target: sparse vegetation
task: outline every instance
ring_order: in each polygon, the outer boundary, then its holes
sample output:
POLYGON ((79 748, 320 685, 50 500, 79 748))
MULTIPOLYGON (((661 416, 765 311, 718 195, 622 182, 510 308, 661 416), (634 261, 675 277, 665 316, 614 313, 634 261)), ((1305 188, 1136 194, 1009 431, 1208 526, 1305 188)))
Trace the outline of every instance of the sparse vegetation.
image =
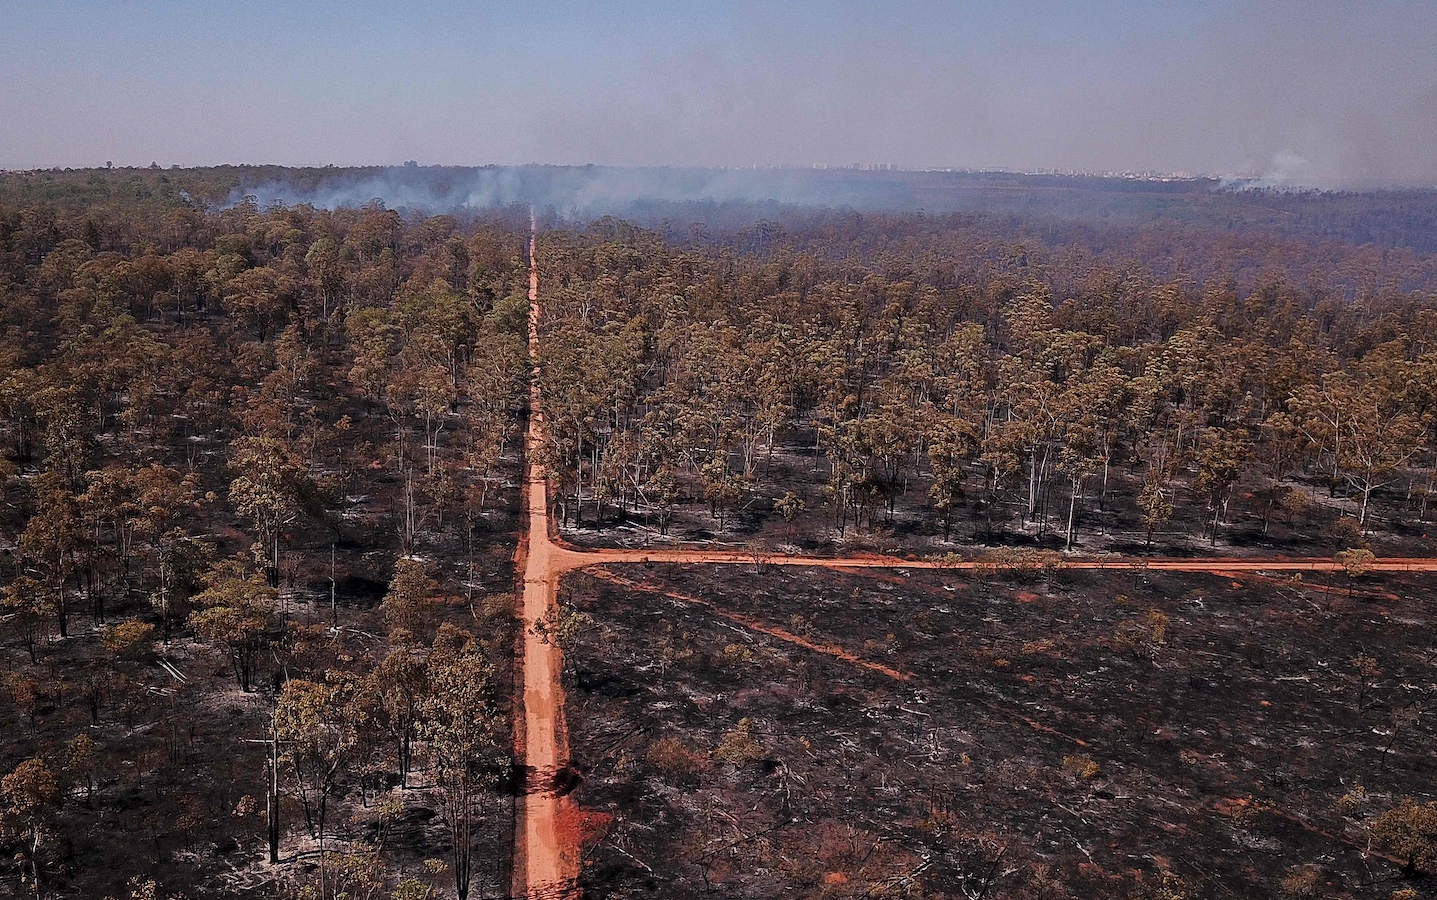
POLYGON ((583 873, 586 896, 616 896, 650 883, 665 896, 765 897, 808 891, 855 898, 901 880, 928 895, 1044 897, 1352 896, 1397 890, 1408 852, 1421 873, 1423 799, 1394 805, 1391 796, 1422 790, 1432 718, 1405 725, 1388 752, 1388 709, 1426 704, 1431 627, 1437 611, 1420 575, 1370 575, 1356 594, 1263 576, 1150 572, 1135 590, 1126 572, 1070 569, 1050 593, 986 573, 921 572, 889 576, 731 567, 654 566, 639 588, 626 579, 576 574, 566 594, 598 623, 573 653, 580 675, 570 697, 571 751, 590 772, 579 797, 588 810, 614 818, 583 873), (1349 663, 1357 642, 1382 647, 1381 677, 1370 679, 1363 700, 1367 727, 1353 728, 1356 676, 1349 663), (662 679, 644 677, 653 633, 682 633, 689 656, 669 655, 662 679), (747 631, 745 645, 783 664, 761 667, 711 664, 737 642, 735 630, 747 631), (699 606, 672 604, 669 592, 697 596, 775 631, 748 630, 699 606), (796 639, 892 667, 891 676, 817 651, 796 639), (709 766, 694 758, 701 747, 713 747, 709 766), (1067 841, 1053 847, 1045 820, 1067 841), (802 637, 790 625, 797 616, 809 624, 802 637))

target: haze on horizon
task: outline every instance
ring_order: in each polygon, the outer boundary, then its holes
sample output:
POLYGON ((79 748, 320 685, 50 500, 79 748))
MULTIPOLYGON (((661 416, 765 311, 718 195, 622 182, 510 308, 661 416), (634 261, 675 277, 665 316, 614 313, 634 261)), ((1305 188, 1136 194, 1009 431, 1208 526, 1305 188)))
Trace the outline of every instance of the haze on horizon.
POLYGON ((518 4, 478 2, 235 4, 8 0, 0 18, 0 168, 271 163, 294 165, 592 163, 623 166, 703 166, 891 164, 902 167, 1260 175, 1274 183, 1325 187, 1399 183, 1437 185, 1437 4, 1412 0, 1163 3, 1110 0, 1081 4, 1019 2, 660 2, 518 4))

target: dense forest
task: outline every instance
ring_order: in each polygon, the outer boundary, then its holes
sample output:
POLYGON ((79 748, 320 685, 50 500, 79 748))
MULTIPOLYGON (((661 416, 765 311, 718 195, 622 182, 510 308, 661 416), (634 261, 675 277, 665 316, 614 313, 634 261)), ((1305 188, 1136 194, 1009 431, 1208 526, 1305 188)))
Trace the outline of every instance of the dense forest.
MULTIPOLYGON (((425 211, 229 202, 275 171, 146 169, 0 175, 0 624, 0 775, 0 884, 20 897, 506 896, 515 771, 511 731, 514 572, 527 377, 529 209, 425 211)), ((1070 193, 1060 211, 1035 199, 982 212, 886 212, 759 205, 766 218, 744 221, 746 206, 673 203, 655 207, 647 228, 609 216, 586 222, 541 209, 538 255, 545 280, 540 366, 555 514, 571 542, 649 545, 691 541, 833 554, 854 546, 933 558, 1036 551, 1127 554, 1246 553, 1427 555, 1437 467, 1437 272, 1430 195, 1247 195, 1206 188, 1178 214, 1083 220, 1070 193)))
POLYGON ((4 464, 4 825, 6 889, 28 896, 142 895, 151 882, 199 896, 251 893, 275 878, 252 870, 251 860, 302 853, 282 879, 299 896, 337 896, 403 880, 407 896, 500 883, 509 754, 506 694, 518 420, 525 377, 525 236, 504 223, 405 218, 386 210, 153 210, 141 205, 89 214, 39 204, 0 209, 4 464), (394 801, 407 786, 429 816, 394 801))
POLYGON ((956 543, 1033 542, 1071 550, 1093 532, 1147 546, 1161 530, 1166 551, 1232 540, 1286 547, 1391 541, 1390 551, 1418 549, 1433 487, 1437 354, 1432 258, 1419 254, 1154 226, 1119 238, 1077 227, 1008 231, 972 217, 921 218, 828 214, 794 224, 768 223, 701 243, 676 244, 610 219, 581 234, 552 233, 544 243, 553 285, 546 294, 543 383, 563 520, 598 526, 640 517, 664 534, 678 507, 702 500, 718 530, 735 520, 744 535, 763 528, 776 539, 826 541, 871 533, 927 550, 956 543))

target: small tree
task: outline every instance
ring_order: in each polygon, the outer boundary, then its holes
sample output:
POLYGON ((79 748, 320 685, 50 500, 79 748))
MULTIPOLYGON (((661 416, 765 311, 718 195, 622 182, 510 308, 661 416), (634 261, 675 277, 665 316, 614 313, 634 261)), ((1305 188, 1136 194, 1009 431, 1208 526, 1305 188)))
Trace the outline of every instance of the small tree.
POLYGON ((154 636, 155 629, 152 624, 131 618, 105 629, 102 639, 105 649, 120 659, 129 660, 137 660, 144 656, 154 636))
POLYGON ((653 476, 643 486, 642 493, 653 508, 657 517, 661 537, 666 537, 673 515, 673 508, 679 493, 677 480, 671 465, 662 462, 653 476))
POLYGON ((1356 708, 1360 717, 1364 707, 1366 698, 1381 672, 1377 659, 1364 653, 1359 653, 1350 660, 1357 682, 1356 708))
POLYGON ((1372 551, 1364 548, 1351 548, 1341 551, 1334 555, 1334 560, 1341 566, 1348 576, 1349 590, 1349 596, 1351 596, 1354 588, 1353 581, 1366 573, 1376 557, 1372 551))
POLYGON ((380 606, 386 624, 393 631, 402 630, 412 635, 421 634, 432 618, 426 611, 432 598, 438 593, 439 585, 428 573, 428 568, 422 561, 406 557, 398 560, 387 592, 380 606))
POLYGON ((788 539, 792 541, 794 537, 796 520, 806 509, 806 502, 794 492, 789 491, 775 501, 775 509, 780 515, 784 522, 788 539))
POLYGON ((1405 874, 1437 874, 1437 803, 1419 804, 1410 799, 1404 799, 1399 805, 1377 816, 1369 826, 1369 837, 1374 844, 1386 852, 1405 860, 1404 869, 1405 874))
POLYGON ((1156 483, 1149 483, 1144 485, 1137 502, 1138 507, 1142 510, 1145 529, 1145 546, 1151 546, 1152 538, 1157 528, 1171 520, 1174 512, 1174 508, 1163 486, 1156 483))
POLYGON ((35 898, 41 897, 40 874, 40 850, 62 801, 62 796, 53 774, 43 761, 36 757, 22 762, 9 774, 0 779, 0 795, 5 805, 0 810, 0 835, 9 835, 20 842, 35 898))
POLYGON ((579 642, 596 627, 594 619, 586 613, 564 604, 555 604, 540 618, 535 620, 534 628, 541 641, 552 646, 558 647, 562 653, 565 677, 571 674, 579 642))
POLYGON ((64 770, 70 785, 83 785, 86 803, 92 798, 96 765, 96 742, 86 734, 80 732, 67 745, 64 770))
POLYGON ((211 586, 193 599, 201 608, 189 616, 189 624, 200 637, 229 649, 235 673, 242 690, 249 692, 257 655, 263 646, 265 633, 271 624, 277 592, 258 576, 243 577, 236 565, 220 566, 211 576, 211 586))

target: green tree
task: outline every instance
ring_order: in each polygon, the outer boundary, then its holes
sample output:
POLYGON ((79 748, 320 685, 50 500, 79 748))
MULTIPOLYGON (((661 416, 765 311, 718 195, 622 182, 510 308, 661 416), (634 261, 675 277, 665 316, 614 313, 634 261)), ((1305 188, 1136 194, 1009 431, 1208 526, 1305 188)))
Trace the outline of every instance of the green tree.
POLYGON ((1082 493, 1085 481, 1098 473, 1099 459, 1073 447, 1065 447, 1059 453, 1056 469, 1069 479, 1069 505, 1065 535, 1065 550, 1071 550, 1075 539, 1077 526, 1076 515, 1078 500, 1082 493))
POLYGON ((300 508, 300 496, 307 480, 306 473, 289 447, 281 441, 266 437, 245 437, 235 442, 229 467, 237 473, 230 486, 230 498, 238 511, 253 523, 256 538, 253 550, 256 562, 263 566, 272 587, 279 584, 279 555, 280 541, 284 527, 296 521, 300 508))
POLYGON ((54 614, 61 638, 68 636, 69 617, 67 585, 76 569, 76 557, 86 537, 82 527, 77 501, 59 478, 51 472, 36 481, 37 508, 21 536, 19 542, 22 558, 43 588, 41 595, 44 604, 54 614))
POLYGON ((406 788, 412 764, 413 746, 417 733, 422 705, 427 699, 429 690, 427 669, 423 659, 411 650, 397 647, 387 655, 372 673, 375 693, 380 703, 380 721, 395 744, 397 765, 401 788, 406 788))
POLYGON ((293 304, 291 297, 293 286, 272 268, 260 267, 240 272, 227 280, 222 290, 222 303, 225 310, 238 325, 253 329, 262 342, 285 321, 293 304))
POLYGON ((950 540, 955 510, 965 501, 966 468, 976 454, 979 445, 971 425, 960 417, 939 413, 929 420, 926 436, 928 456, 933 478, 929 491, 929 499, 942 516, 944 542, 950 540))
POLYGON ((1395 807, 1375 817, 1368 828, 1373 843, 1388 853, 1405 860, 1404 870, 1409 874, 1421 873, 1430 874, 1437 873, 1437 803, 1420 804, 1412 799, 1404 799, 1395 807))
POLYGON ((450 841, 456 892, 460 900, 469 896, 474 846, 474 827, 483 817, 483 798, 497 787, 500 772, 507 761, 500 742, 505 727, 494 699, 493 668, 471 636, 445 624, 436 637, 428 668, 430 690, 424 705, 421 729, 435 764, 435 776, 440 786, 444 813, 450 829, 450 841))
POLYGON ((1210 543, 1215 546, 1219 525, 1225 518, 1233 487, 1238 481, 1251 454, 1252 445, 1246 434, 1236 430, 1209 429, 1200 441, 1197 462, 1197 474, 1192 488, 1205 496, 1212 514, 1208 527, 1210 543))
POLYGON ((794 536, 797 518, 806 510, 806 502, 793 491, 789 491, 775 501, 775 509, 780 515, 784 522, 788 539, 792 540, 794 536))
POLYGON ((199 608, 190 615, 189 624, 201 638, 226 647, 230 654, 235 675, 243 691, 250 691, 257 657, 264 645, 266 633, 272 624, 277 593, 260 576, 244 576, 237 565, 229 564, 218 567, 212 574, 209 587, 193 599, 199 608))
POLYGON ((61 382, 41 387, 32 397, 32 403, 44 427, 43 438, 48 469, 60 476, 70 488, 78 487, 96 452, 95 436, 97 429, 91 414, 94 406, 78 387, 72 384, 63 383, 67 376, 60 368, 46 370, 44 381, 61 382))
POLYGON ((354 724, 356 717, 352 708, 358 686, 352 678, 331 672, 324 682, 296 679, 287 680, 281 690, 274 713, 275 738, 285 747, 312 836, 318 841, 321 857, 321 880, 323 885, 325 840, 330 800, 359 741, 354 724))
POLYGON ((398 560, 386 594, 380 607, 386 623, 392 631, 400 631, 412 637, 423 634, 431 619, 432 601, 439 589, 438 583, 430 576, 427 566, 421 560, 405 557, 398 560))
POLYGON ((26 650, 32 665, 38 663, 38 647, 45 634, 47 617, 47 586, 28 575, 22 574, 13 579, 5 589, 3 600, 8 628, 20 641, 26 650))
POLYGON ((1337 372, 1323 378, 1320 384, 1310 386, 1292 400, 1294 415, 1316 449, 1331 461, 1334 481, 1343 480, 1358 494, 1358 526, 1365 531, 1373 492, 1386 484, 1394 472, 1418 451, 1423 431, 1422 423, 1404 404, 1400 395, 1384 387, 1383 380, 1374 377, 1362 383, 1345 372, 1337 372))

